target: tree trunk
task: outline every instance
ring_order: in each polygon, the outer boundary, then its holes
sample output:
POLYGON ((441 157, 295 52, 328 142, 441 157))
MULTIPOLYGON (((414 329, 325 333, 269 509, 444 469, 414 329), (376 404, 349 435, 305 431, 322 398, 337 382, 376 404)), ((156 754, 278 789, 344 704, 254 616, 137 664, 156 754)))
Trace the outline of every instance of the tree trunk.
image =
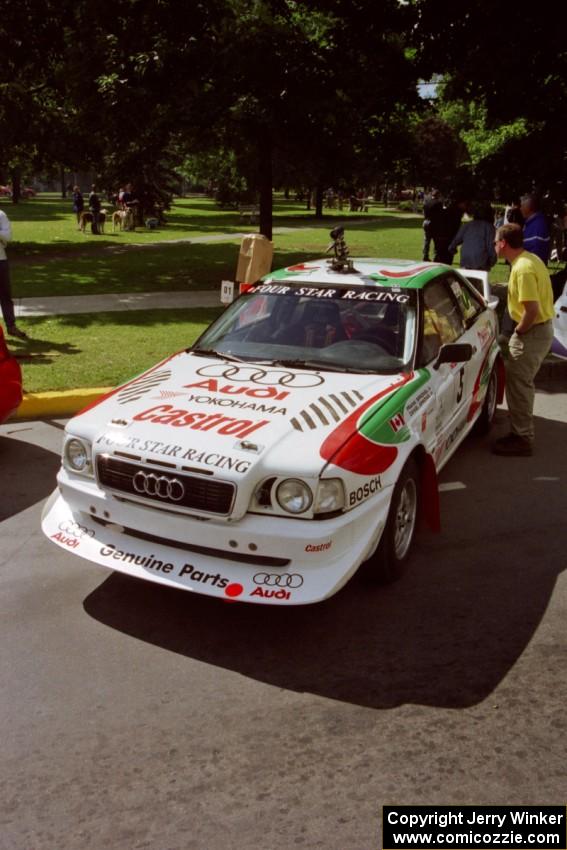
POLYGON ((315 219, 323 219, 323 187, 321 183, 318 183, 316 190, 316 200, 315 219))
POLYGON ((65 179, 65 170, 64 166, 60 166, 60 174, 61 196, 64 200, 67 196, 67 191, 65 179))
POLYGON ((21 171, 20 167, 14 167, 11 171, 12 195, 12 203, 15 204, 19 203, 21 196, 21 171))
POLYGON ((264 130, 259 133, 258 155, 259 159, 260 221, 259 229, 261 234, 272 240, 272 235, 273 216, 272 179, 272 147, 271 138, 268 130, 264 130))

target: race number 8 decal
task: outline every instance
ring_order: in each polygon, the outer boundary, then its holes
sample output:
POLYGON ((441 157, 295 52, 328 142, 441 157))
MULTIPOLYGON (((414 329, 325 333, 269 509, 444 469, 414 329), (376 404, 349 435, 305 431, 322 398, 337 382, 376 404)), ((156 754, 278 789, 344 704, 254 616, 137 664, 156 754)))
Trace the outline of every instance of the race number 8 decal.
POLYGON ((461 401, 463 396, 464 384, 464 367, 462 367, 459 372, 459 384, 456 401, 458 405, 461 401))

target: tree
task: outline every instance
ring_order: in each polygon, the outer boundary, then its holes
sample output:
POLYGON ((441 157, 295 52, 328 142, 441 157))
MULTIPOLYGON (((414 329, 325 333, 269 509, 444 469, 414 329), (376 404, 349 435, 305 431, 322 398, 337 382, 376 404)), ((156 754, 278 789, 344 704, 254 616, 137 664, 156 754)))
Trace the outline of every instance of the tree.
POLYGON ((20 179, 23 171, 29 171, 40 166, 46 159, 61 119, 61 104, 56 87, 56 78, 62 47, 62 36, 60 19, 61 7, 50 0, 18 0, 17 4, 3 1, 0 8, 0 38, 2 45, 2 60, 0 67, 0 169, 7 171, 12 182, 12 201, 18 203, 20 196, 20 179))
POLYGON ((191 142, 193 146, 206 141, 206 128, 213 128, 219 142, 236 151, 239 162, 248 162, 247 175, 249 184, 257 187, 260 197, 260 229, 271 238, 271 199, 274 161, 287 173, 294 169, 311 186, 321 188, 352 172, 355 163, 378 146, 387 133, 389 116, 395 113, 398 103, 410 103, 415 96, 415 73, 396 29, 404 22, 404 8, 390 0, 377 6, 367 1, 350 4, 348 17, 344 18, 344 4, 333 2, 302 3, 291 0, 227 0, 222 14, 214 24, 212 39, 214 46, 210 67, 193 104, 191 142))
POLYGON ((417 22, 414 34, 417 60, 424 78, 429 78, 435 73, 446 74, 445 99, 466 104, 474 103, 482 113, 482 128, 477 124, 469 140, 482 172, 494 174, 496 168, 505 169, 505 182, 517 178, 516 190, 536 184, 541 188, 551 187, 561 181, 567 185, 566 147, 562 139, 567 103, 567 50, 559 16, 562 6, 554 0, 548 0, 523 8, 514 15, 505 0, 470 0, 463 5, 430 0, 414 0, 417 22))

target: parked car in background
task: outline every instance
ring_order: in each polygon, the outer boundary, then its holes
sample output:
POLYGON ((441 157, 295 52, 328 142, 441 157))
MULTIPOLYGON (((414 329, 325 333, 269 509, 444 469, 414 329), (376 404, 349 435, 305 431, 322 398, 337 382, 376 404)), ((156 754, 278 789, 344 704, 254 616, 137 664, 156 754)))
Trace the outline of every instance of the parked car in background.
POLYGON ((0 423, 6 421, 11 414, 18 408, 22 400, 22 381, 21 370, 18 362, 10 353, 6 344, 2 328, 0 326, 0 423))
POLYGON ((566 282, 561 293, 555 302, 554 306, 555 314, 553 321, 554 333, 554 338, 552 344, 551 353, 562 359, 567 359, 567 284, 566 282))

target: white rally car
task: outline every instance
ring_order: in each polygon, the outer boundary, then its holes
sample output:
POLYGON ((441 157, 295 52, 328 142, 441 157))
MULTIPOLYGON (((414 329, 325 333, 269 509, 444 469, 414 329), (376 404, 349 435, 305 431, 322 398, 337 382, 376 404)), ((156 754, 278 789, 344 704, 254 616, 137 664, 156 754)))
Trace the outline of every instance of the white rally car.
POLYGON ((344 261, 316 261, 272 272, 233 302, 190 349, 175 354, 97 402, 67 423, 58 487, 44 508, 42 527, 49 539, 73 554, 136 577, 224 599, 279 605, 314 603, 330 596, 343 586, 362 563, 380 582, 397 578, 406 562, 420 514, 433 529, 439 524, 437 473, 475 424, 488 430, 503 384, 494 308, 460 272, 441 264, 375 259, 344 261))

